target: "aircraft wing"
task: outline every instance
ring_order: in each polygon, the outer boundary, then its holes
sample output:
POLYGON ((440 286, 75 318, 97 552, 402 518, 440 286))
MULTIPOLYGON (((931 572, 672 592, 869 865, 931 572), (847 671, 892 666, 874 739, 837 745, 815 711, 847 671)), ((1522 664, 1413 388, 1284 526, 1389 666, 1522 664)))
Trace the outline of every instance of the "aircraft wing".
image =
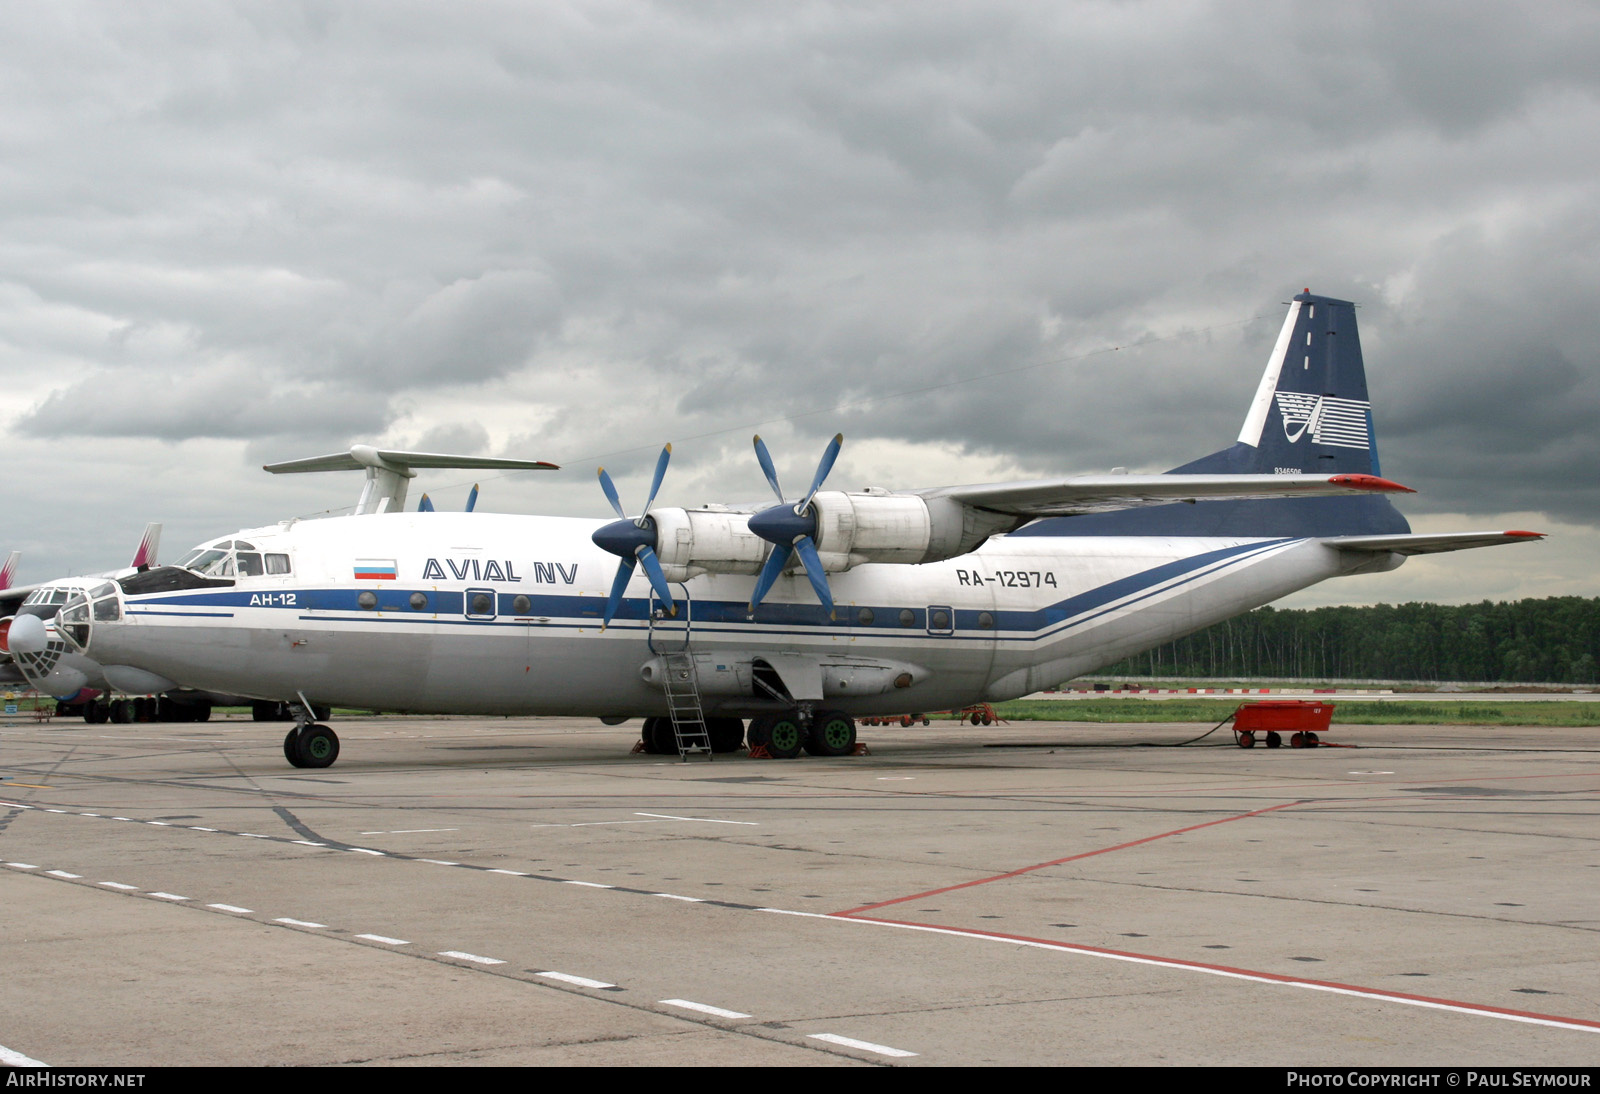
POLYGON ((1538 541, 1546 537, 1544 533, 1519 530, 1425 534, 1329 537, 1322 539, 1322 543, 1344 550, 1378 553, 1385 552, 1409 555, 1438 553, 1496 545, 1538 541))
POLYGON ((349 451, 264 465, 264 470, 273 473, 290 473, 362 469, 375 466, 392 469, 415 468, 453 468, 531 470, 557 470, 557 465, 544 461, 490 458, 397 450, 384 450, 357 445, 349 451))
POLYGON ((1396 482, 1367 474, 1343 474, 1334 476, 1245 474, 1231 475, 1156 474, 1152 475, 1113 474, 1072 476, 1049 480, 943 487, 910 491, 927 499, 949 498, 969 507, 1031 519, 1045 517, 1078 515, 1177 502, 1222 499, 1255 499, 1414 491, 1396 482))

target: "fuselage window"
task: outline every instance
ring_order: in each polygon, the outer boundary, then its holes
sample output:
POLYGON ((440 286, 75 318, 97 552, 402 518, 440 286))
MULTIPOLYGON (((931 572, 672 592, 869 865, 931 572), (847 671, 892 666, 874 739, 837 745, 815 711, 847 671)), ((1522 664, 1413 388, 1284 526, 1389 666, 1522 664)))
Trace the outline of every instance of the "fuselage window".
POLYGON ((266 572, 269 575, 286 575, 292 572, 288 554, 274 553, 268 553, 264 556, 266 572))
POLYGON ((239 576, 263 576, 265 572, 261 554, 252 552, 241 552, 236 556, 239 576))
POLYGON ((914 625, 916 621, 915 613, 909 609, 902 609, 899 613, 898 619, 899 623, 903 627, 910 627, 914 625))

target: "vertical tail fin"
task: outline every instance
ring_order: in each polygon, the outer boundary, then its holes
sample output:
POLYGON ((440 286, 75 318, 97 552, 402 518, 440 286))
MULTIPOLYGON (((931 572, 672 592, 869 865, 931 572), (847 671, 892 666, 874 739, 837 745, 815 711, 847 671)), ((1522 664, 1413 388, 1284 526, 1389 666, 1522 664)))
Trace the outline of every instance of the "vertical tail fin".
POLYGON ((4 565, 0 567, 0 590, 12 588, 14 575, 21 556, 20 550, 14 550, 9 555, 4 565))
POLYGON ((1255 451, 1252 470, 1261 473, 1359 473, 1380 474, 1354 304, 1308 293, 1295 296, 1238 439, 1238 444, 1255 451))
POLYGON ((156 522, 152 522, 147 525, 142 538, 130 564, 130 568, 143 569, 157 565, 157 557, 163 524, 156 522))
MULTIPOLYGON (((1234 445, 1171 470, 1172 474, 1380 474, 1354 303, 1306 293, 1295 296, 1234 445)), ((1038 522, 1019 534, 1074 535, 1258 536, 1313 536, 1407 534, 1410 526, 1385 496, 1223 501, 1158 506, 1038 522)))

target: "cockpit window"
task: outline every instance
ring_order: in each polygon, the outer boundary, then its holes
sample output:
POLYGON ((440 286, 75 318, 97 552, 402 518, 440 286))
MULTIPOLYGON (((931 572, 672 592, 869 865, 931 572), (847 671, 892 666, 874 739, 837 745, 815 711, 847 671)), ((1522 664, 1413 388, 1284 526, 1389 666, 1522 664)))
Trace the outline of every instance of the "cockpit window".
POLYGON ((235 572, 231 552, 212 548, 194 552, 179 564, 204 576, 221 577, 232 577, 235 572))
POLYGON ((251 543, 241 540, 222 540, 195 549, 180 559, 176 565, 203 576, 213 578, 256 577, 271 575, 286 575, 292 572, 289 556, 284 553, 262 553, 251 543))

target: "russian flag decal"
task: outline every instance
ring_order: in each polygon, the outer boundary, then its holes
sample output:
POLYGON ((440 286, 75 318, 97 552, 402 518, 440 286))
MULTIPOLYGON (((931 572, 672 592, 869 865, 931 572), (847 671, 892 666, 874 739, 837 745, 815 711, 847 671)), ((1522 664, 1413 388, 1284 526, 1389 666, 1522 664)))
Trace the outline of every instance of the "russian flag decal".
POLYGON ((364 559, 354 561, 354 578, 358 580, 398 580, 397 568, 395 560, 364 559))

